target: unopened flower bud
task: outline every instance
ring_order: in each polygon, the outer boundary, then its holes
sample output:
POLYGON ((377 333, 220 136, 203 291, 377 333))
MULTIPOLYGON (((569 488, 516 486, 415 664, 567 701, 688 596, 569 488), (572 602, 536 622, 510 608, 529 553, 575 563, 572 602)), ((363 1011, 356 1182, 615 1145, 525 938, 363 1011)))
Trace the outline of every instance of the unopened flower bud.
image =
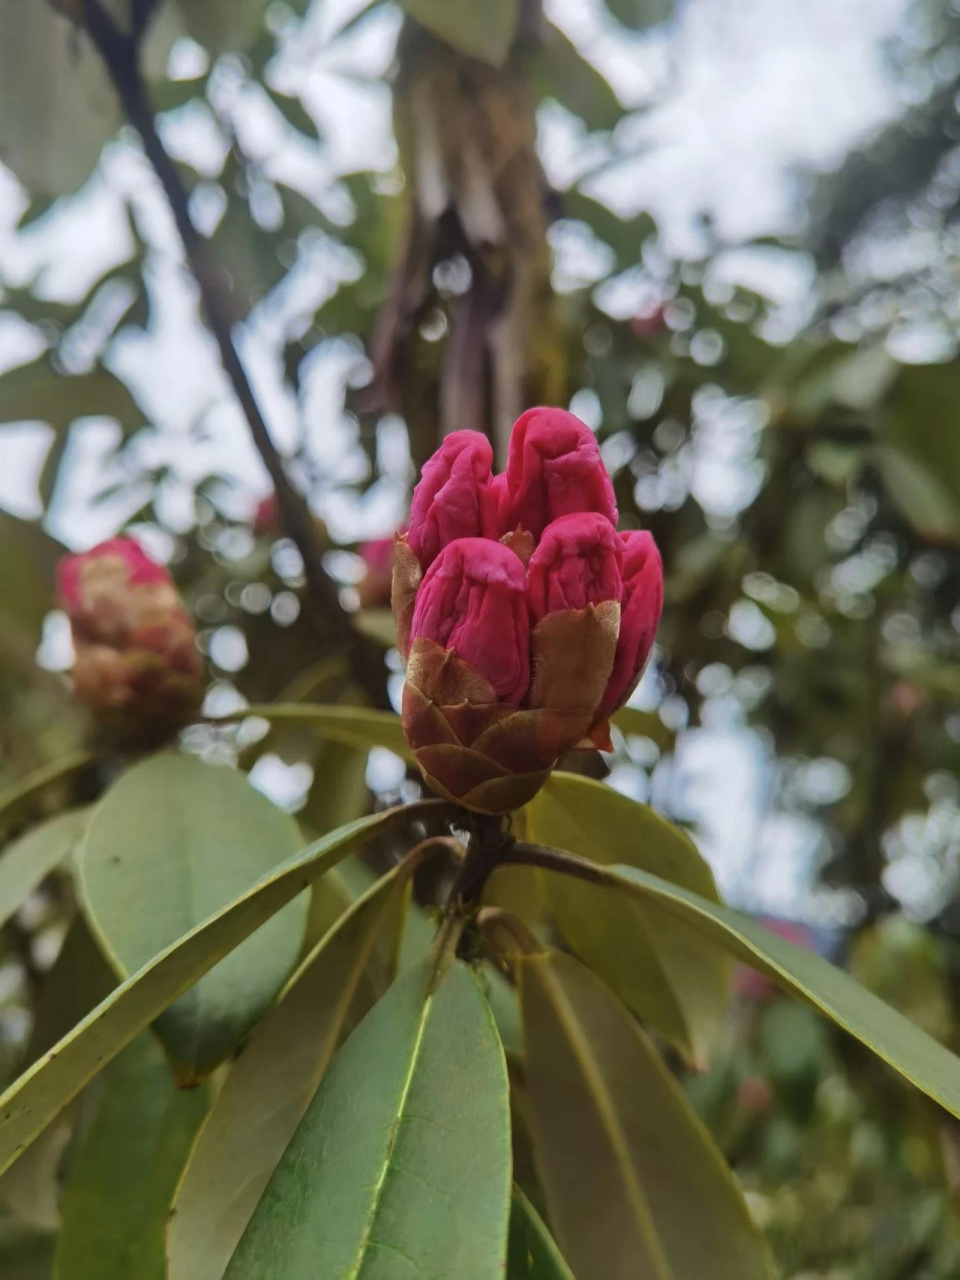
POLYGON ((411 630, 412 645, 421 637, 455 653, 488 681, 498 701, 518 705, 529 685, 529 625, 524 567, 513 551, 498 542, 477 538, 464 538, 447 545, 425 575, 418 592, 411 630))
POLYGON ((509 445, 505 481, 498 487, 500 532, 506 533, 520 527, 539 539, 547 525, 559 517, 573 513, 598 512, 615 527, 618 517, 612 483, 600 456, 598 444, 592 431, 574 415, 559 409, 535 408, 524 413, 514 426, 509 445))
POLYGON ((531 615, 535 622, 532 638, 534 677, 529 704, 536 708, 549 708, 568 717, 572 734, 585 735, 595 715, 612 669, 619 627, 621 585, 619 540, 612 524, 600 514, 589 512, 563 516, 548 525, 530 561, 528 591, 531 615))
POLYGON ((451 433, 424 467, 412 501, 408 541, 424 572, 430 566, 444 547, 457 539, 476 537, 491 538, 497 536, 495 496, 491 484, 492 449, 486 437, 478 432, 465 430, 451 433))
POLYGON ((523 415, 514 428, 505 475, 490 479, 490 446, 474 432, 450 436, 426 467, 415 495, 409 534, 396 537, 392 597, 400 653, 408 668, 402 711, 405 733, 427 782, 443 795, 480 812, 499 813, 517 809, 533 797, 563 753, 576 746, 610 741, 603 710, 611 690, 625 698, 649 650, 660 607, 659 558, 647 535, 618 536, 613 488, 591 431, 571 414, 542 408, 523 415), (631 622, 620 653, 621 607, 631 609, 631 622))
POLYGON ((653 645, 663 608, 663 574, 661 557, 652 536, 647 531, 630 531, 621 534, 623 586, 619 634, 613 668, 601 707, 601 717, 608 717, 627 701, 641 677, 653 645))
POLYGON ((63 558, 57 568, 58 597, 71 622, 75 654, 72 676, 75 695, 104 725, 138 741, 162 740, 188 720, 201 703, 203 688, 202 660, 196 646, 193 624, 166 569, 152 561, 135 540, 118 536, 83 554, 63 558))

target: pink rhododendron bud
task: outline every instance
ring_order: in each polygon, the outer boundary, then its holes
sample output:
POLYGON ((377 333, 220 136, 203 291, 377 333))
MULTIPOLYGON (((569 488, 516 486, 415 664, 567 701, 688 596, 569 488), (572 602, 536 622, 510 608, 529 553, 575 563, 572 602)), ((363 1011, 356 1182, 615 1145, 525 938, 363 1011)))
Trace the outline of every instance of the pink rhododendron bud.
POLYGON ((612 523, 600 514, 588 512, 561 517, 548 525, 529 563, 528 598, 534 626, 532 637, 534 679, 529 701, 533 708, 548 708, 567 719, 571 735, 584 736, 596 715, 612 668, 619 626, 621 585, 621 547, 612 523))
POLYGON ((438 450, 423 468, 422 475, 413 495, 408 540, 409 545, 424 571, 430 566, 444 547, 460 538, 497 537, 495 498, 491 485, 492 449, 486 437, 476 431, 458 431, 447 436, 438 450))
POLYGON ((392 597, 398 647, 408 673, 403 696, 403 729, 427 782, 442 795, 478 812, 501 813, 517 809, 533 797, 563 753, 577 746, 610 744, 604 708, 627 696, 649 651, 662 601, 659 558, 648 535, 617 535, 614 493, 592 432, 573 416, 560 410, 536 409, 524 414, 515 425, 504 476, 490 477, 491 451, 485 439, 469 431, 449 436, 425 468, 414 497, 410 531, 395 540, 392 597), (621 613, 630 610, 630 619, 621 638, 621 613))
POLYGON ((464 538, 447 545, 425 575, 418 592, 411 630, 411 643, 422 637, 456 654, 489 681, 498 701, 518 705, 529 685, 529 625, 524 568, 517 556, 503 544, 480 538, 464 538))
POLYGON ((663 608, 663 577, 661 557, 651 534, 645 531, 629 531, 619 535, 623 549, 622 566, 623 587, 619 636, 613 668, 601 708, 601 717, 608 717, 627 701, 642 675, 653 644, 663 608))
POLYGON ((134 539, 120 537, 103 543, 88 552, 62 559, 57 572, 59 599, 71 622, 75 653, 72 677, 75 694, 103 724, 122 733, 127 738, 143 742, 161 740, 187 721, 199 706, 203 691, 203 664, 195 643, 194 626, 166 569, 152 561, 134 539))
POLYGON ((560 409, 534 408, 523 414, 514 426, 509 445, 505 482, 498 486, 500 533, 509 533, 518 527, 530 531, 538 540, 548 524, 559 517, 574 513, 597 512, 615 526, 618 514, 611 480, 602 460, 596 438, 588 427, 573 415, 560 409))
POLYGON ((565 516, 552 522, 545 531, 529 563, 529 602, 532 616, 538 621, 547 614, 565 609, 580 609, 609 600, 619 601, 621 590, 620 562, 622 557, 620 542, 612 524, 601 515, 587 512, 565 516))

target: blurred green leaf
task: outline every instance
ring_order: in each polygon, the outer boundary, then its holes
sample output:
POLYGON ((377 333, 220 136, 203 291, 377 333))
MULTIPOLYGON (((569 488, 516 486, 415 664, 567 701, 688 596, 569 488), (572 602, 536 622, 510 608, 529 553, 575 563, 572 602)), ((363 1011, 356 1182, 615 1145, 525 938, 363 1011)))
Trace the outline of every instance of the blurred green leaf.
MULTIPOLYGON (((121 979, 131 975, 200 923, 229 904, 301 847, 298 825, 253 788, 239 772, 205 763, 198 758, 164 751, 133 767, 114 785, 94 811, 79 857, 81 904, 92 929, 121 979)), ((179 1078, 187 1084, 203 1077, 238 1045, 273 999, 297 959, 308 903, 303 897, 276 915, 161 1016, 156 1024, 179 1078)))
POLYGON ((275 703, 249 706, 240 713, 225 719, 238 719, 255 716, 267 719, 272 725, 301 724, 329 739, 356 748, 384 747, 407 759, 412 759, 412 754, 407 744, 400 717, 391 712, 336 704, 324 705, 305 703, 275 703))
POLYGON ((960 367, 955 363, 924 365, 902 365, 882 405, 883 437, 898 452, 882 464, 888 485, 893 482, 892 494, 909 520, 922 532, 936 538, 960 539, 960 367), (912 460, 914 467, 908 468, 907 459, 912 460), (952 503, 952 519, 947 505, 952 503))
POLYGON ((0 1096, 0 1174, 45 1126, 119 1051, 213 966, 304 889, 366 840, 429 816, 439 817, 450 809, 441 801, 425 801, 365 817, 319 840, 274 870, 235 900, 143 966, 133 977, 126 980, 0 1096))
POLYGON ((804 999, 861 1042, 904 1077, 954 1115, 960 1117, 960 1060, 895 1010, 884 1003, 841 970, 809 950, 787 942, 752 919, 634 867, 616 867, 608 883, 642 900, 657 903, 678 919, 686 921, 735 958, 761 972, 785 990, 804 999))
POLYGON ((312 1280, 319 1275, 376 1274, 385 1278, 419 1275, 495 1280, 503 1276, 511 1180, 510 1130, 505 1061, 493 1019, 470 968, 456 960, 436 988, 431 980, 433 959, 403 974, 352 1035, 334 1061, 259 1204, 226 1273, 230 1280, 312 1280))
POLYGON ((556 1244, 531 1203, 518 1186, 514 1186, 510 1223, 507 1271, 507 1280, 574 1280, 573 1274, 567 1266, 556 1244))
POLYGON ((544 26, 541 46, 531 58, 530 68, 532 88, 537 96, 552 98, 581 119, 590 131, 612 130, 624 114, 624 109, 611 85, 554 23, 547 21, 544 26))
POLYGON ((49 355, 43 355, 31 363, 15 367, 0 376, 0 422, 41 421, 49 424, 60 434, 76 419, 89 416, 103 416, 117 419, 126 434, 132 428, 144 424, 144 415, 128 388, 113 374, 101 367, 84 374, 66 375, 55 367, 49 355))
POLYGON ((34 646, 40 641, 43 620, 54 605, 54 584, 56 565, 66 549, 37 523, 20 519, 0 510, 0 599, 3 603, 5 621, 16 626, 34 646))
POLYGON ((225 52, 245 50, 255 40, 260 30, 267 0, 177 0, 178 15, 186 33, 215 56, 225 52))
POLYGON ((519 0, 489 0, 483 5, 476 4, 474 0, 400 0, 402 8, 413 18, 433 34, 459 52, 496 66, 503 65, 510 51, 519 19, 519 0))
POLYGON ((526 1077, 535 1155, 555 1230, 579 1280, 607 1280, 641 1275, 671 1280, 710 1276, 710 1280, 773 1280, 772 1262, 729 1169, 644 1033, 602 981, 574 959, 556 951, 523 958, 518 964, 526 1054, 526 1077))
POLYGON ((159 1046, 150 1032, 143 1032, 106 1069, 95 1112, 73 1155, 63 1206, 63 1226, 58 1236, 55 1269, 58 1280, 165 1280, 164 1231, 173 1192, 185 1157, 210 1100, 206 1088, 178 1090, 159 1046))
POLYGON ((37 807, 40 799, 47 791, 53 789, 60 783, 66 783, 91 766, 97 757, 89 750, 79 750, 40 767, 32 773, 0 791, 0 831, 9 829, 37 807))
POLYGON ((385 991, 391 979, 406 884, 412 867, 403 863, 354 904, 297 970, 276 1007, 265 1016, 232 1068, 196 1141, 176 1194, 167 1239, 170 1280, 220 1280, 266 1186, 317 1089, 344 1034, 350 1030, 385 991))
POLYGON ((960 541, 960 500, 952 493, 942 472, 927 462, 921 460, 914 454, 892 445, 880 445, 876 451, 883 479, 892 500, 906 520, 920 535, 933 541, 960 541))
POLYGON ((8 1222, 0 1221, 0 1272, 5 1280, 50 1280, 52 1273, 54 1246, 53 1237, 46 1233, 40 1233, 8 1222))
POLYGON ((70 856, 83 836, 91 811, 85 807, 56 815, 35 827, 0 851, 0 925, 11 917, 49 874, 70 856))
POLYGON ((606 6, 616 19, 625 26, 633 30, 642 30, 666 22, 673 16, 675 7, 674 0, 605 0, 606 6))
POLYGON ((69 195, 86 181, 97 162, 102 146, 121 124, 121 105, 90 42, 79 36, 73 23, 46 3, 25 3, 21 0, 0 0, 0 158, 34 195, 69 195))
MULTIPOLYGON (((548 878, 548 898, 562 932, 572 949, 600 975, 639 1018, 648 1022, 698 1062, 706 1060, 726 1012, 730 972, 712 948, 687 923, 659 912, 646 912, 634 901, 614 902, 605 890, 557 876, 548 878)), ((537 843, 558 846, 601 864, 628 862, 718 901, 713 875, 688 836, 646 807, 595 781, 570 774, 554 773, 525 811, 528 838, 537 843)))

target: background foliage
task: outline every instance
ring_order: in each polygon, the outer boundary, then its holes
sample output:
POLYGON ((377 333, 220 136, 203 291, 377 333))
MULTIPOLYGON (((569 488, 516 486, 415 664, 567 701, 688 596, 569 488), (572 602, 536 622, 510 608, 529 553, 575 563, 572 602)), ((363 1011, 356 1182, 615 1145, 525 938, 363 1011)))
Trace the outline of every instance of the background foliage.
MULTIPOLYGON (((668 601, 654 666, 617 732, 610 781, 684 824, 705 817, 686 765, 703 731, 745 735, 764 762, 762 812, 743 813, 736 855, 715 868, 733 905, 798 916, 818 929, 815 941, 950 1046, 956 1044, 960 733, 960 375, 957 364, 957 19, 949 5, 917 5, 888 57, 906 105, 887 129, 815 183, 794 231, 752 245, 758 263, 799 262, 811 280, 801 307, 780 306, 760 269, 753 292, 730 275, 728 243, 707 225, 702 253, 677 257, 645 208, 621 216, 597 197, 597 179, 625 164, 651 104, 627 109, 581 48, 531 0, 375 2, 332 23, 322 5, 167 1, 153 23, 143 66, 159 124, 216 267, 216 288, 290 471, 320 520, 325 578, 348 612, 360 603, 358 544, 399 524, 414 471, 450 426, 488 426, 496 442, 527 402, 569 404, 597 428, 625 522, 652 528, 665 557, 668 601), (393 94, 395 142, 358 170, 321 100, 334 81, 346 113, 359 76, 365 92, 393 94), (558 112, 574 155, 567 184, 547 183, 542 152, 558 112)), ((207 337, 160 192, 93 50, 41 0, 0 0, 0 194, 18 210, 0 293, 0 451, 38 492, 0 518, 0 782, 10 783, 82 746, 87 731, 59 673, 68 663, 62 618, 51 612, 53 566, 61 550, 125 525, 167 558, 202 629, 212 715, 271 700, 381 704, 400 681, 394 655, 363 669, 345 660, 340 625, 317 629, 302 602, 303 560, 276 523, 253 520, 265 482, 207 337)), ((722 1060, 687 1087, 744 1184, 787 1276, 949 1277, 960 1265, 950 1198, 958 1176, 956 1129, 796 1006, 742 998, 722 1060)), ((189 729, 184 745, 208 761, 237 761, 313 835, 420 790, 400 759, 354 736, 325 739, 291 718, 189 729)), ((92 951, 76 924, 73 882, 57 870, 72 840, 55 817, 21 859, 33 897, 4 921, 0 1058, 12 1074, 77 1018, 48 1008, 57 969, 92 951)), ((1 1185, 13 1275, 44 1275, 54 1211, 35 1194, 1 1185)), ((678 15, 654 0, 609 0, 604 20, 622 39, 667 38, 678 15)), ((158 1091, 156 1120, 172 1170, 203 1105, 158 1091)), ((29 807, 32 819, 96 798, 108 780, 94 768, 29 807)), ((99 1116, 75 1155, 79 1166, 124 1133, 124 1115, 99 1116)), ((142 1036, 113 1065, 121 1081, 157 1071, 156 1052, 142 1036)), ((376 600, 350 619, 381 653, 390 637, 376 600)), ((88 863, 82 890, 94 913, 120 911, 88 863)), ((84 1221, 83 1199, 66 1197, 62 1230, 84 1221)), ((286 970, 263 975, 265 1008, 286 970)), ((9 835, 24 815, 4 810, 9 835)), ((16 844, 0 866, 16 873, 16 844)))

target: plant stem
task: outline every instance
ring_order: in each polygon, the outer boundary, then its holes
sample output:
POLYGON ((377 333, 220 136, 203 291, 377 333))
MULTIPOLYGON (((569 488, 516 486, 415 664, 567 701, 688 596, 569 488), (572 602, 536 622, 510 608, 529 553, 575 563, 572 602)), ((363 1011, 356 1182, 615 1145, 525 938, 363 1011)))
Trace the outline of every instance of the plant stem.
POLYGON ((207 322, 216 341, 223 366, 247 422, 253 440, 273 483, 283 525, 300 551, 311 609, 322 634, 331 636, 348 651, 353 672, 376 704, 387 706, 382 656, 370 643, 357 634, 339 604, 336 586, 324 572, 321 561, 323 548, 306 502, 287 477, 281 458, 273 442, 236 347, 223 303, 221 285, 205 241, 192 221, 187 194, 177 170, 160 139, 140 69, 138 37, 145 29, 150 6, 138 6, 141 18, 132 34, 120 30, 98 0, 82 0, 83 23, 107 70, 129 120, 140 135, 146 155, 159 180, 171 210, 191 272, 197 285, 207 322))
POLYGON ((512 847, 513 838, 501 817, 471 813, 465 823, 471 830, 466 856, 451 887, 447 902, 448 907, 473 905, 479 902, 486 881, 499 864, 505 861, 505 852, 512 847))
POLYGON ((535 866, 585 880, 594 884, 609 886, 614 882, 607 869, 596 865, 582 858, 556 849, 524 842, 514 842, 499 853, 498 862, 507 864, 535 866))

